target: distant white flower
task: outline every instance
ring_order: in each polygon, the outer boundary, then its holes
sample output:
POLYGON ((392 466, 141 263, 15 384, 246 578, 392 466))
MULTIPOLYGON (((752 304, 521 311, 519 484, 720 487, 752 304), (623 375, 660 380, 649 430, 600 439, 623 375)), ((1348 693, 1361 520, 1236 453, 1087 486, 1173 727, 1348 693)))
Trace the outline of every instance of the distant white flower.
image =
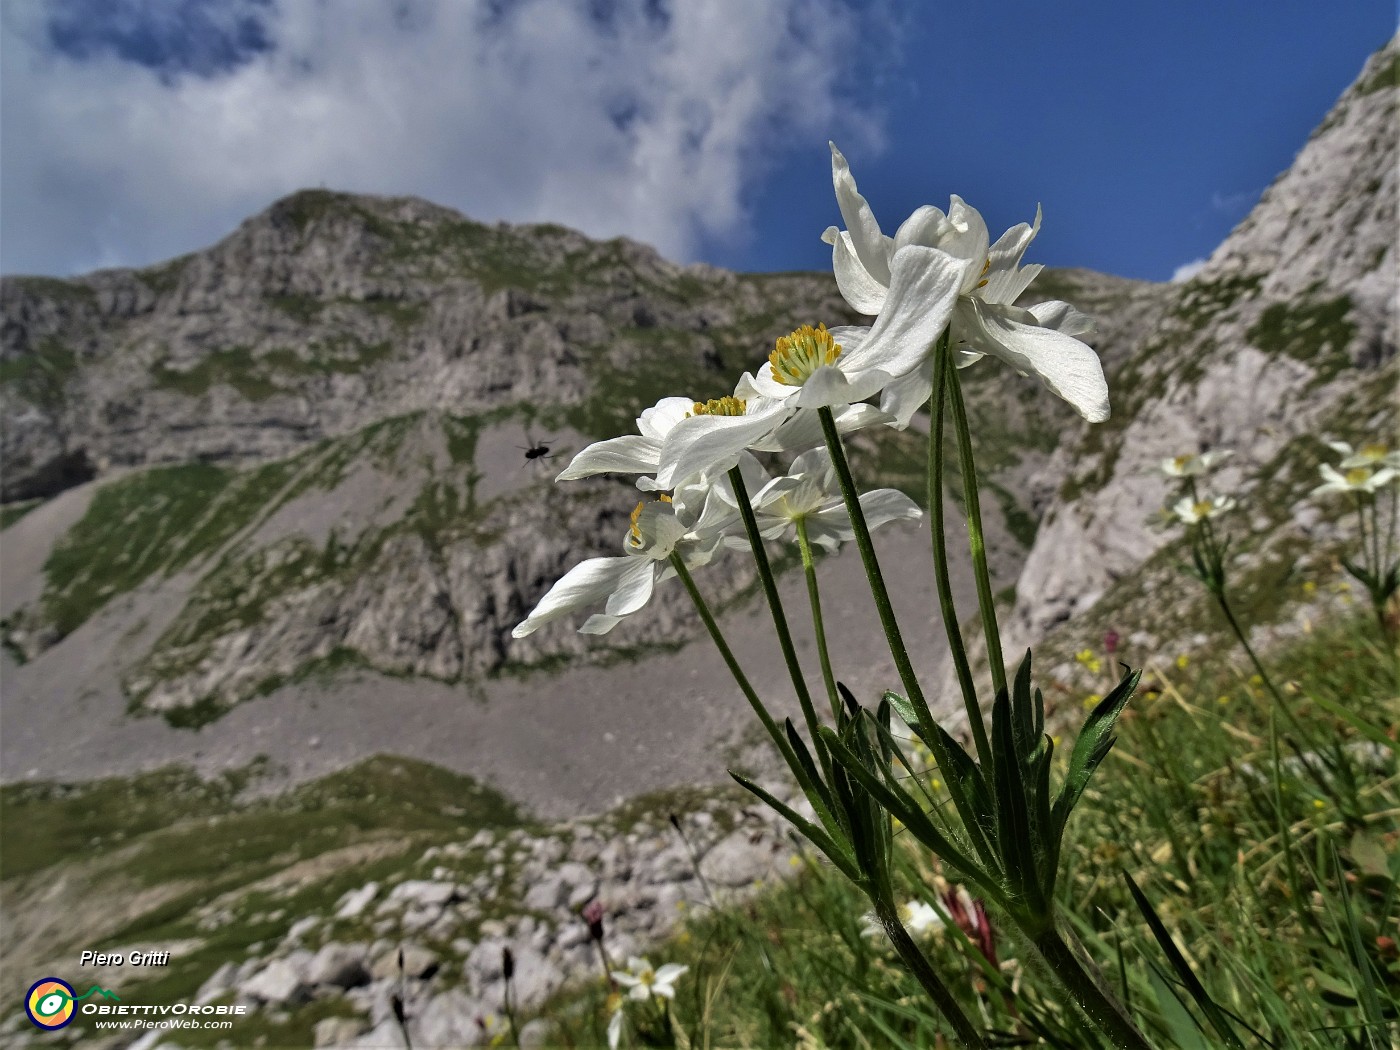
MULTIPOLYGON (((761 535, 766 539, 776 538, 793 527, 797 520, 804 520, 810 541, 832 552, 855 535, 838 484, 835 470, 826 448, 816 448, 799 455, 793 462, 787 474, 771 480, 753 495, 752 502, 761 535)), ((920 518, 923 511, 905 494, 893 489, 879 489, 859 496, 862 511, 871 530, 895 520, 920 518)), ((748 539, 732 534, 725 539, 728 546, 748 549, 748 539)))
POLYGON ((954 194, 947 214, 932 206, 919 207, 900 227, 893 239, 883 234, 838 148, 831 144, 833 184, 847 230, 829 226, 822 239, 833 246, 833 267, 841 294, 857 312, 879 316, 871 337, 881 325, 912 330, 912 321, 890 322, 886 315, 936 310, 918 331, 921 336, 937 320, 918 367, 900 374, 885 389, 881 407, 896 417, 896 425, 903 428, 932 391, 931 369, 926 366, 933 339, 941 333, 945 291, 929 304, 896 292, 909 271, 936 268, 957 273, 956 302, 950 318, 952 340, 962 367, 988 355, 997 357, 1024 375, 1034 375, 1090 422, 1102 422, 1110 416, 1107 386, 1099 356, 1081 340, 1093 333, 1093 321, 1067 303, 1049 300, 1026 309, 1012 305, 1041 270, 1040 265, 1020 266, 1023 255, 1040 227, 1039 209, 1034 225, 1018 224, 992 244, 982 215, 954 194))
POLYGON ((628 989, 628 998, 638 1001, 645 1001, 655 997, 673 999, 675 995, 675 983, 688 969, 688 965, 666 964, 654 970, 645 958, 631 957, 625 971, 612 971, 611 976, 619 985, 628 989))
POLYGON ((512 630, 513 638, 524 638, 548 622, 602 602, 605 611, 589 617, 580 629, 581 633, 606 634, 624 617, 641 609, 650 599, 660 570, 672 568, 667 564, 673 552, 679 552, 688 567, 708 564, 719 548, 723 533, 720 528, 699 532, 689 529, 677 514, 670 496, 662 496, 658 501, 640 501, 631 516, 631 525, 623 541, 624 556, 588 559, 573 567, 547 592, 527 618, 512 630))
POLYGON ((1344 474, 1328 464, 1323 464, 1318 468, 1325 482, 1311 491, 1313 496, 1338 493, 1362 493, 1371 494, 1400 477, 1400 473, 1388 466, 1376 471, 1366 466, 1357 466, 1347 469, 1344 474))
POLYGON ((1217 516, 1230 510, 1237 504, 1231 496, 1217 496, 1209 499, 1195 500, 1185 496, 1175 504, 1172 509, 1178 520, 1188 525, 1193 525, 1203 520, 1217 516))
POLYGON ((1374 468, 1379 466, 1400 469, 1400 450, 1391 451, 1384 445, 1377 443, 1370 443, 1354 449, 1349 443, 1342 441, 1327 441, 1329 446, 1343 457, 1339 465, 1341 469, 1346 470, 1362 467, 1374 468))
POLYGON ((1161 460, 1160 465, 1161 470, 1165 475, 1175 478, 1194 477, 1205 473, 1212 469, 1215 465, 1234 454, 1232 450, 1220 449, 1206 452, 1199 455, 1183 455, 1161 460))
MULTIPOLYGON (((945 925, 944 920, 932 906, 921 900, 911 900, 899 906, 899 918, 906 929, 914 938, 921 938, 939 930, 945 925)), ((863 924, 862 936, 869 938, 877 938, 885 935, 885 929, 872 911, 862 916, 863 924)))

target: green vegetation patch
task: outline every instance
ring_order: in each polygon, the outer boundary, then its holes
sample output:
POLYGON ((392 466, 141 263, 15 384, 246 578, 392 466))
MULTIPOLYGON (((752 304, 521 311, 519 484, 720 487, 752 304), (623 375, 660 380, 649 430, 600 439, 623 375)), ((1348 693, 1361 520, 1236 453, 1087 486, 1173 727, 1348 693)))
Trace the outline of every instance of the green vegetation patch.
POLYGON ((185 255, 173 259, 165 263, 135 271, 135 276, 145 284, 157 295, 167 294, 176 288, 186 268, 193 259, 193 255, 185 255))
POLYGON ((158 387, 193 397, 203 396, 216 384, 229 385, 250 401, 264 400, 281 392, 280 387, 261 373, 257 359, 248 347, 237 346, 208 352, 193 367, 186 369, 171 368, 165 360, 157 362, 152 368, 152 375, 158 387))
POLYGON ((1373 73, 1357 87, 1356 92, 1357 96, 1365 96, 1381 90, 1393 89, 1400 85, 1400 53, 1390 55, 1389 59, 1379 64, 1373 73))
POLYGON ((40 407, 53 410, 63 404, 68 383, 78 371, 78 358, 71 349, 51 338, 46 338, 30 351, 0 361, 0 384, 11 386, 23 398, 40 407))
POLYGON ((192 368, 173 369, 166 360, 158 361, 151 369, 157 386, 193 397, 204 396, 215 384, 229 385, 250 401, 260 401, 292 390, 282 380, 296 377, 359 373, 392 356, 393 344, 387 341, 369 344, 347 335, 337 334, 309 343, 302 352, 286 347, 276 347, 259 354, 247 347, 237 346, 206 353, 192 368))
POLYGON ((1271 354, 1282 354, 1310 365, 1316 372, 1314 385, 1329 381, 1350 364, 1347 349, 1355 335, 1356 327, 1348 318, 1353 304, 1347 295, 1333 299, 1299 304, 1277 303, 1267 308, 1246 335, 1251 344, 1271 354))
POLYGON ((97 291, 89 285, 80 281, 41 276, 16 276, 6 278, 25 292, 37 298, 57 300, 79 306, 96 306, 97 291))
POLYGON ((287 481, 287 466, 276 463, 239 473, 203 463, 145 470, 99 487, 82 519, 57 544, 45 564, 46 585, 42 601, 45 616, 62 636, 72 632, 115 596, 130 591, 158 571, 171 572, 201 556, 212 552, 245 527, 287 481))
MULTIPOLYGON (((0 787, 0 877, 11 894, 41 878, 93 893, 115 886, 147 889, 153 901, 98 939, 82 928, 65 931, 52 946, 55 954, 73 948, 109 949, 144 941, 195 940, 195 948, 172 956, 169 965, 151 971, 149 980, 123 985, 117 990, 131 1002, 170 1002, 189 998, 222 962, 245 959, 254 945, 276 943, 302 914, 329 915, 344 892, 405 871, 429 846, 469 840, 478 830, 532 827, 527 817, 503 796, 468 777, 427 763, 391 756, 378 756, 277 796, 249 798, 246 789, 268 773, 264 762, 206 782, 186 768, 172 767, 134 777, 73 784, 29 784, 0 787), (211 924, 198 921, 216 899, 225 919, 211 924)), ((309 1026, 338 1008, 318 1002, 286 1019, 263 1017, 273 1045, 309 1045, 309 1026), (289 1032, 301 1033, 289 1043, 279 1041, 289 1032)), ((213 1043, 228 1033, 211 1033, 213 1043)))

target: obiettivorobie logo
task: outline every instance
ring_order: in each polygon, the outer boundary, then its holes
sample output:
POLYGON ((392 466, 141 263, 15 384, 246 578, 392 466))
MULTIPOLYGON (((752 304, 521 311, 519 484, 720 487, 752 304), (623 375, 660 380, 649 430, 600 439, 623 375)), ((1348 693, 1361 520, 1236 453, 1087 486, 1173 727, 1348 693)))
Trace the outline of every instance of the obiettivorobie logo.
POLYGON ((43 1030, 55 1030, 67 1026, 72 1020, 76 1011, 75 1004, 94 995, 113 1001, 121 1001, 115 992, 93 985, 84 995, 77 995, 71 985, 59 978, 47 977, 37 981, 30 987, 25 1000, 25 1009, 28 1019, 37 1027, 43 1030))

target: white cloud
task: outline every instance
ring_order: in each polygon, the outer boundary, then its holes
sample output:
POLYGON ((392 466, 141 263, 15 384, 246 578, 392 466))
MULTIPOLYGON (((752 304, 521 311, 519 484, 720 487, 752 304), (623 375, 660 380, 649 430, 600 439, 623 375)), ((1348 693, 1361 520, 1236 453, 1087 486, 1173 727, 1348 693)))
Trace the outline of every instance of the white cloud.
POLYGON ((824 165, 826 136, 878 145, 879 117, 848 102, 843 89, 857 67, 850 40, 878 47, 843 0, 680 0, 668 7, 653 0, 585 4, 582 0, 407 0, 395 3, 282 3, 261 14, 272 48, 217 76, 160 73, 106 51, 89 50, 80 60, 53 48, 42 7, 6 4, 0 11, 3 118, 0 268, 7 272, 77 272, 99 265, 147 263, 208 244, 277 197, 306 186, 426 197, 485 220, 564 222, 599 237, 623 234, 654 244, 672 258, 691 258, 701 236, 734 240, 746 232, 745 193, 784 147, 813 143, 813 164, 824 165))
POLYGON ((1176 267, 1171 278, 1171 283, 1182 283, 1191 279, 1206 266, 1208 259, 1203 257, 1191 261, 1176 267))

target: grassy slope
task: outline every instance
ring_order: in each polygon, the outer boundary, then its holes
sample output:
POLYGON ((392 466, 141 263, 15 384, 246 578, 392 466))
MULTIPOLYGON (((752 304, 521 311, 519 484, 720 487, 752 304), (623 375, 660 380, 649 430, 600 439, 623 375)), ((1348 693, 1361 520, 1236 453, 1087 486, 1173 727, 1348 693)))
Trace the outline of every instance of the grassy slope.
MULTIPOLYGON (((1255 1045, 1246 1025, 1280 1048, 1362 1046, 1362 1026, 1400 1019, 1400 961, 1393 938, 1400 913, 1400 829, 1395 755, 1367 762, 1357 732, 1309 700, 1322 696, 1388 728, 1393 741, 1400 721, 1394 666, 1372 638, 1373 626, 1343 621, 1278 655, 1274 669, 1308 734, 1280 728, 1281 767, 1273 765, 1271 705, 1259 685, 1223 662, 1156 676, 1128 709, 1119 744, 1072 824, 1060 896, 1080 935, 1158 1046, 1219 1046, 1134 906, 1119 872, 1133 873, 1213 999, 1238 1017, 1246 1045, 1255 1045), (1290 757, 1342 743, 1348 749, 1338 770, 1289 768, 1290 757)), ((689 966, 676 1000, 675 1021, 695 1045, 932 1047, 941 1026, 916 986, 885 947, 860 934, 866 901, 832 870, 813 861, 792 881, 745 907, 699 915, 673 941, 650 954, 653 963, 677 961, 689 966)), ((930 937, 926 948, 973 1017, 986 1016, 1002 1034, 1039 1032, 1046 1045, 1078 1048, 1097 1045, 993 916, 999 967, 993 970, 955 926, 930 937)), ((553 1002, 545 1012, 563 1028, 568 1045, 601 1046, 610 1008, 601 983, 553 1002)), ((904 893, 929 902, 946 886, 935 860, 913 845, 903 851, 904 893)), ((633 1022, 646 1024, 646 1012, 628 1007, 633 1022)))

